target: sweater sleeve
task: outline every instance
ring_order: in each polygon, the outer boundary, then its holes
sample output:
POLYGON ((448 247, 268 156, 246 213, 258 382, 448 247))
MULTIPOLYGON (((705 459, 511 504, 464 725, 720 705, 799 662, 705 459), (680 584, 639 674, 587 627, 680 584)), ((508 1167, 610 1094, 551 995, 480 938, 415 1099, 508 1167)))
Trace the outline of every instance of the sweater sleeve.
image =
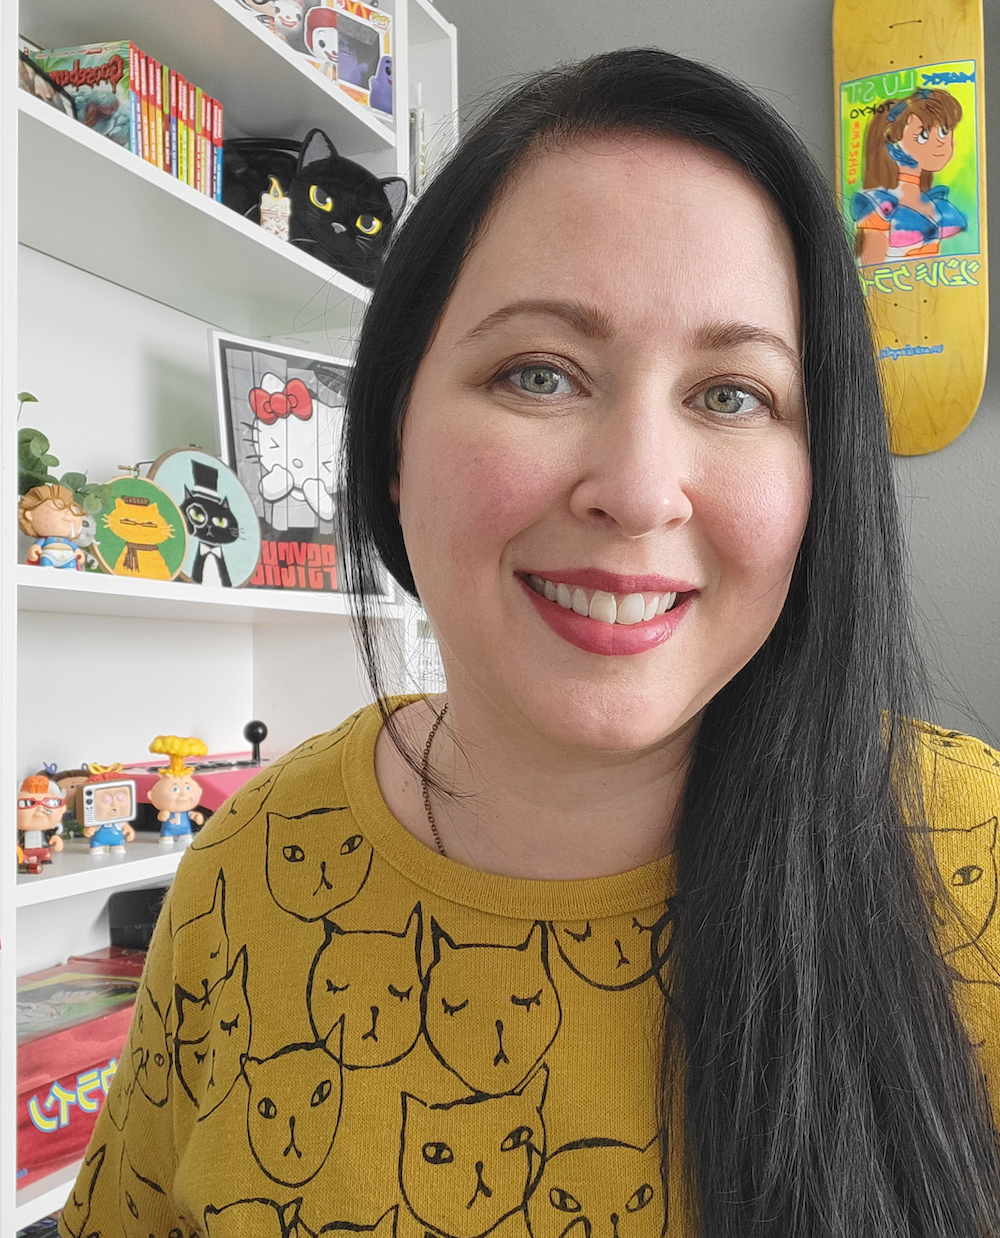
POLYGON ((129 1035, 78 1177, 58 1222, 60 1238, 87 1238, 91 1234, 161 1235, 165 1238, 187 1238, 193 1229, 179 1214, 172 1197, 172 1186, 177 1159, 172 1102, 175 1082, 171 1051, 173 1012, 173 948, 170 931, 170 899, 168 895, 153 936, 137 998, 129 1035))

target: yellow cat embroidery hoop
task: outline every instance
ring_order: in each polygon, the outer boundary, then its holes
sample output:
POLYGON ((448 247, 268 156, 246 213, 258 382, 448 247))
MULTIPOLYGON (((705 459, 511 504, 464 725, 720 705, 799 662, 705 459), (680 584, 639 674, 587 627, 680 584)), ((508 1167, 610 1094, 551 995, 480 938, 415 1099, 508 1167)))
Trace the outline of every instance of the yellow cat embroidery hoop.
POLYGON ((110 574, 138 579, 173 580, 181 570, 187 550, 187 533, 183 515, 165 490, 146 478, 126 475, 113 478, 108 484, 110 495, 109 501, 97 518, 97 528, 91 550, 103 570, 110 574))

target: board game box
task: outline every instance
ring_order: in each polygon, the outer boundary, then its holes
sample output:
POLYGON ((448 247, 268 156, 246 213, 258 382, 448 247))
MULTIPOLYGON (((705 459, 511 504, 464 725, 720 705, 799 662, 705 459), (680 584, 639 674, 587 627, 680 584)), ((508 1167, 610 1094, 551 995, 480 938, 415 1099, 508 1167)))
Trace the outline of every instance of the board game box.
POLYGON ((17 1085, 17 1183, 20 1188, 78 1158, 85 1150, 126 1040, 146 952, 112 947, 18 979, 17 997, 18 1080, 17 1085))

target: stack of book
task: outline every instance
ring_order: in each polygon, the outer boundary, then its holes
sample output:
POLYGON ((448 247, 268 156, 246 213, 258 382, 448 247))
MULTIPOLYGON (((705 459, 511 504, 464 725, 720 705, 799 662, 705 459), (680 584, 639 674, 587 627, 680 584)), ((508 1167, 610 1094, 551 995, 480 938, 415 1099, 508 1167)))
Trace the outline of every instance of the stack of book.
POLYGON ((27 53, 40 70, 72 97, 78 119, 169 174, 221 202, 222 196, 223 104, 127 40, 52 50, 31 50, 27 53))

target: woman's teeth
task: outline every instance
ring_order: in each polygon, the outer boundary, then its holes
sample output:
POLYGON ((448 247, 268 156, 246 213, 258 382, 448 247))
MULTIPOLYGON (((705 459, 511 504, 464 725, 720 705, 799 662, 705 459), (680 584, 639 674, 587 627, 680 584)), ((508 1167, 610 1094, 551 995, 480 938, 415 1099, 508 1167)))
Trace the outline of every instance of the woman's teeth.
POLYGON ((603 623, 629 625, 648 621, 669 611, 676 603, 677 593, 652 594, 634 593, 617 595, 599 590, 586 590, 561 583, 557 585, 536 575, 528 575, 526 581, 535 592, 566 609, 572 609, 578 614, 603 623))

